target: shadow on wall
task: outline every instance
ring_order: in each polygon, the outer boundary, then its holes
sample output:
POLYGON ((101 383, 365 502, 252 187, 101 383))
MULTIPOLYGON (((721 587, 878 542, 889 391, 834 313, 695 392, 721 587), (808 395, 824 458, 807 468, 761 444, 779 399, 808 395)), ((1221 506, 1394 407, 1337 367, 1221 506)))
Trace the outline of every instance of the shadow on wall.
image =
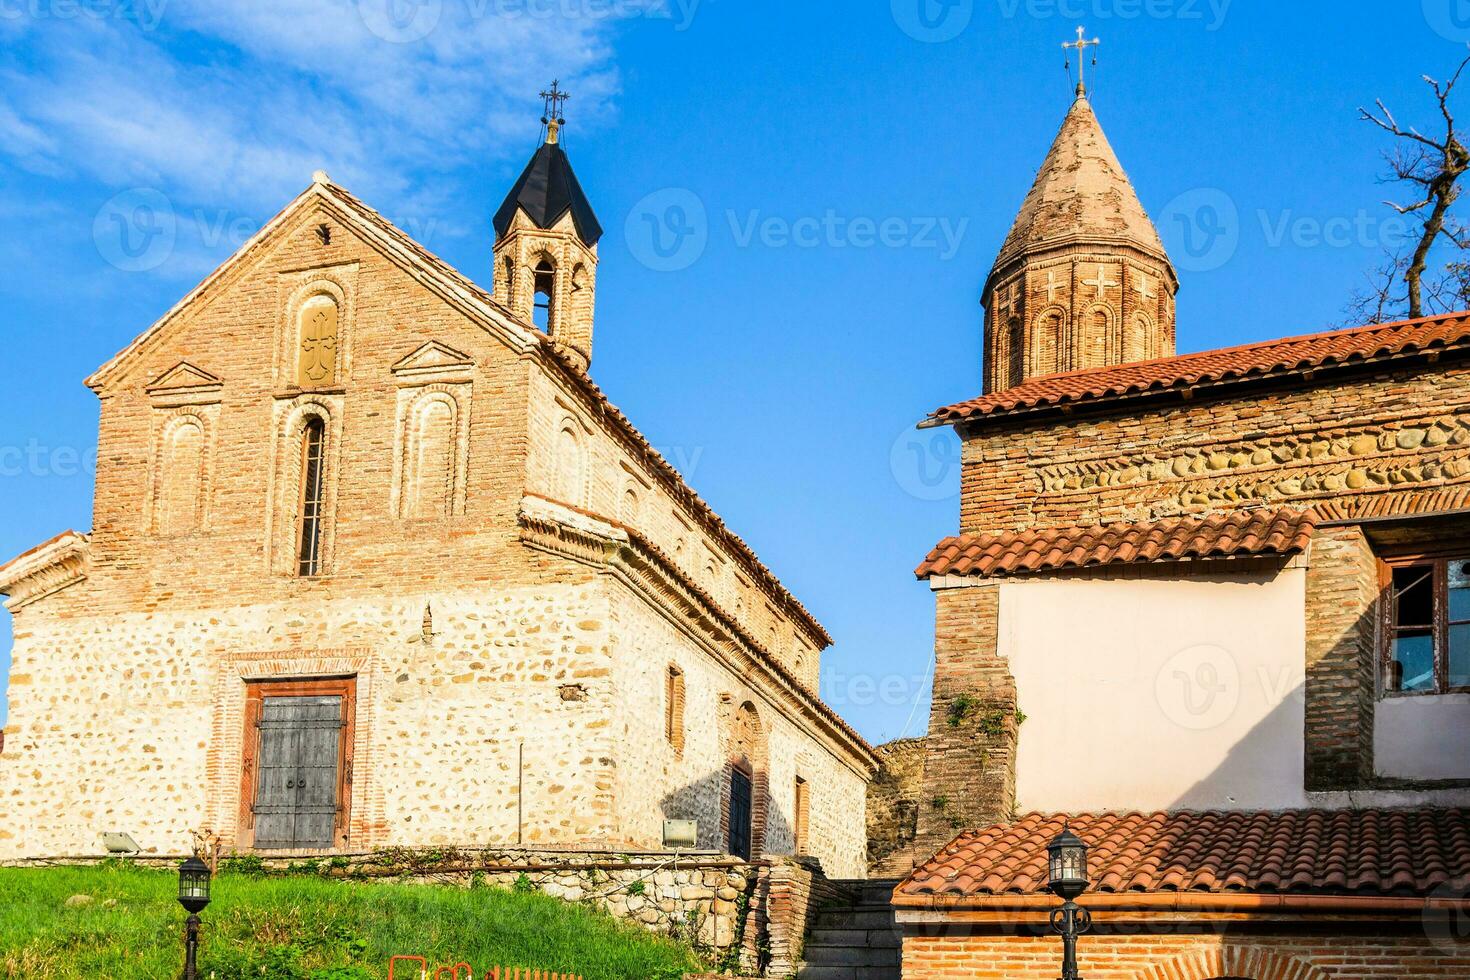
MULTIPOLYGON (((665 796, 659 803, 664 820, 698 820, 698 839, 700 848, 729 853, 730 848, 722 818, 725 802, 728 797, 730 776, 724 769, 709 773, 665 796)), ((793 854, 795 850, 795 831, 791 818, 779 808, 767 792, 763 839, 755 841, 752 848, 752 857, 757 859, 763 854, 793 854)), ((759 799, 752 799, 752 810, 759 813, 759 799)), ((757 786, 764 785, 765 781, 758 779, 757 786)))

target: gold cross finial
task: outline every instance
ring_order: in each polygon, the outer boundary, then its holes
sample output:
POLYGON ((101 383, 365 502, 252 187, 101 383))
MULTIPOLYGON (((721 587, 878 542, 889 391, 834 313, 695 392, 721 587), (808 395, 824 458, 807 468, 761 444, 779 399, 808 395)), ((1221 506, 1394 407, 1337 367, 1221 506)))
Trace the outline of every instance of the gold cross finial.
POLYGON ((565 91, 559 89, 559 80, 554 80, 549 90, 542 91, 540 95, 545 101, 544 113, 541 122, 547 126, 547 143, 554 144, 558 142, 558 135, 560 127, 566 122, 561 110, 561 105, 571 96, 565 91))
MULTIPOLYGON (((1076 88, 1076 94, 1078 98, 1085 97, 1086 91, 1084 74, 1086 49, 1100 45, 1100 38, 1095 37, 1090 40, 1085 39, 1085 28, 1080 25, 1077 29, 1077 40, 1073 42, 1065 42, 1061 45, 1066 49, 1076 49, 1078 53, 1078 82, 1076 88)), ((1092 64, 1096 66, 1096 56, 1094 52, 1092 64)), ((1066 68, 1070 69, 1070 57, 1066 68)))

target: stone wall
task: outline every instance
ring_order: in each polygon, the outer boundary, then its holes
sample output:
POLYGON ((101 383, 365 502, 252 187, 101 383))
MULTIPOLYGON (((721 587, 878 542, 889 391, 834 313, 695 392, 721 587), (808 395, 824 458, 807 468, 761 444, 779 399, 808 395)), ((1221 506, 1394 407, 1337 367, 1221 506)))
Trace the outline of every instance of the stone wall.
POLYGON ((917 834, 919 808, 922 802, 925 773, 926 740, 922 738, 898 739, 875 748, 883 764, 868 786, 867 807, 868 855, 870 875, 880 878, 904 876, 929 857, 930 853, 918 854, 913 847, 917 834))

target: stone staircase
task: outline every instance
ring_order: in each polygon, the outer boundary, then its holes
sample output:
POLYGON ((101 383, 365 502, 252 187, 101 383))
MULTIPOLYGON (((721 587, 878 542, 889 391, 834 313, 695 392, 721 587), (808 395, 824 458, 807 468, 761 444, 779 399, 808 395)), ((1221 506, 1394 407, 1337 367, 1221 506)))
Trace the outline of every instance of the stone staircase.
POLYGON ((856 897, 854 904, 824 908, 818 911, 804 947, 804 963, 796 976, 801 980, 900 980, 901 968, 900 934, 889 901, 897 879, 871 879, 862 881, 836 882, 856 897))

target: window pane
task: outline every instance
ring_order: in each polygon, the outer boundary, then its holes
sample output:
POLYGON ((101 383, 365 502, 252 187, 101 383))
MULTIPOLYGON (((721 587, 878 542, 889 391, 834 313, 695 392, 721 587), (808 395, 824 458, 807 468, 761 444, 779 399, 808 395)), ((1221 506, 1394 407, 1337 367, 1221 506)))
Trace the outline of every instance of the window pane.
POLYGON ((1434 662, 1432 634, 1428 630, 1400 632, 1394 639, 1391 660, 1386 686, 1389 691, 1421 692, 1434 690, 1433 666, 1434 662))
POLYGON ((1449 628, 1448 675, 1448 686, 1453 687, 1470 687, 1470 625, 1456 625, 1449 628))
POLYGON ((1433 625, 1433 566, 1426 565, 1397 568, 1393 570, 1393 588, 1395 596, 1396 624, 1400 627, 1418 626, 1429 627, 1433 625))
POLYGON ((1459 560, 1453 560, 1448 563, 1449 615, 1450 622, 1463 622, 1470 621, 1470 562, 1459 560))

